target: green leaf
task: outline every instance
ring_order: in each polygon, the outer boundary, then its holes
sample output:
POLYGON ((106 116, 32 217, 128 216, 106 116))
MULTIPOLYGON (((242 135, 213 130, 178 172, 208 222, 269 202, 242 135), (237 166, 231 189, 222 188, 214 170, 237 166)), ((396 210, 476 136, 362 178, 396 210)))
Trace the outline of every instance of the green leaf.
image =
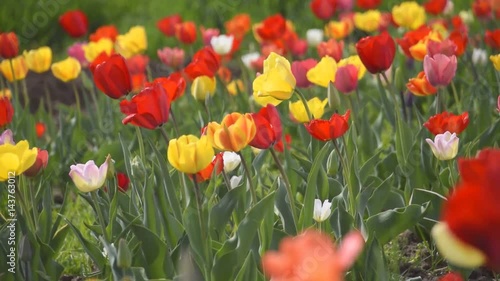
POLYGON ((293 217, 288 203, 287 204, 288 197, 286 188, 284 184, 281 184, 281 180, 276 193, 276 200, 275 204, 280 214, 280 218, 283 225, 284 231, 290 235, 296 235, 296 227, 293 221, 293 217))
POLYGON ((351 215, 347 211, 345 206, 344 201, 341 195, 338 195, 334 200, 332 207, 334 209, 330 218, 329 219, 330 224, 335 235, 335 237, 342 237, 351 230, 351 226, 353 225, 353 219, 351 215))
POLYGON ((257 280, 257 276, 258 268, 255 262, 255 258, 253 256, 252 252, 249 252, 244 262, 235 279, 233 280, 238 281, 252 281, 257 280))
POLYGON ((369 239, 369 240, 365 246, 364 265, 364 276, 360 280, 372 281, 389 280, 389 273, 386 267, 386 263, 382 246, 381 245, 376 238, 369 239))
POLYGON ((396 129, 396 137, 395 135, 396 143, 396 154, 398 162, 402 169, 406 172, 408 158, 412 147, 412 143, 413 133, 406 123, 400 117, 396 121, 397 128, 396 129))
POLYGON ((223 236, 225 227, 230 219, 236 204, 242 199, 244 191, 245 193, 247 188, 243 185, 235 188, 226 193, 226 194, 212 209, 210 213, 209 220, 209 224, 210 228, 216 236, 223 236))

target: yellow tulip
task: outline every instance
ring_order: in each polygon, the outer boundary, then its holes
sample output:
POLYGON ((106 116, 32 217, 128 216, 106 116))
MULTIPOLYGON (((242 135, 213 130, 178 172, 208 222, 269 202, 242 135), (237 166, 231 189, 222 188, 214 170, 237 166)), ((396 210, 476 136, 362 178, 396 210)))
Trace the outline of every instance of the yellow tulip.
POLYGON ((329 83, 335 81, 335 77, 337 69, 337 65, 336 61, 332 58, 328 56, 324 56, 317 65, 309 70, 306 75, 307 79, 312 83, 327 88, 329 83))
POLYGON ((126 34, 117 36, 116 43, 116 51, 126 58, 129 58, 137 54, 144 52, 147 48, 147 38, 145 28, 142 26, 133 26, 126 34))
POLYGON ((492 55, 489 57, 492 62, 494 66, 497 71, 500 71, 500 54, 496 54, 498 55, 492 55))
POLYGON ((35 163, 39 149, 35 148, 29 149, 29 144, 26 140, 22 140, 15 144, 6 143, 0 146, 0 181, 5 181, 12 177, 18 176, 24 172, 28 169, 35 163))
POLYGON ((354 55, 343 59, 341 60, 337 63, 337 67, 340 67, 348 65, 348 64, 356 66, 358 70, 358 80, 359 80, 364 77, 365 74, 367 70, 363 63, 362 63, 360 58, 358 55, 354 55))
MULTIPOLYGON (((305 123, 310 121, 306 110, 303 102, 299 100, 300 101, 294 102, 289 104, 289 109, 291 115, 296 122, 305 123)), ((324 109, 329 100, 326 99, 322 101, 319 98, 315 97, 306 102, 312 115, 314 119, 318 119, 322 117, 324 113, 324 109)))
POLYGON ((76 79, 79 75, 81 70, 81 66, 78 60, 72 57, 69 57, 64 60, 53 64, 52 65, 51 67, 53 75, 58 79, 64 82, 67 82, 76 79))
POLYGON ((380 23, 381 19, 381 15, 380 11, 376 10, 369 10, 367 11, 362 13, 356 12, 358 13, 355 13, 353 18, 355 27, 363 31, 369 32, 373 32, 377 30, 378 30, 380 23))
POLYGON ((254 96, 261 98, 264 97, 271 97, 277 100, 281 101, 289 99, 292 95, 296 84, 296 80, 291 71, 291 66, 288 60, 281 56, 273 52, 264 61, 263 74, 255 78, 253 84, 254 96))
POLYGON ((343 39, 352 32, 354 27, 352 21, 348 20, 344 20, 340 21, 331 21, 325 25, 325 35, 329 37, 334 39, 339 40, 343 39))
POLYGON ((191 174, 195 174, 208 166, 211 162, 214 156, 214 150, 207 136, 203 136, 199 139, 193 135, 183 135, 176 139, 170 140, 167 153, 167 157, 170 164, 176 169, 184 173, 191 174))
POLYGON ((243 91, 245 87, 243 82, 241 79, 237 79, 230 82, 226 87, 230 95, 236 96, 238 93, 243 91))
POLYGON ((392 16, 395 23, 402 27, 409 28, 414 30, 425 24, 426 18, 425 9, 416 2, 414 1, 410 1, 408 2, 404 2, 399 5, 394 6, 392 9, 392 16))
POLYGON ((0 90, 0 99, 5 98, 6 98, 10 100, 12 98, 12 94, 10 89, 9 88, 5 88, 0 90))
POLYGON ((191 93, 195 99, 202 101, 205 101, 207 95, 213 96, 215 94, 216 86, 216 81, 215 77, 204 76, 200 76, 196 78, 195 78, 191 86, 191 93))
POLYGON ((48 71, 50 68, 52 60, 52 51, 50 47, 45 46, 37 49, 32 50, 23 52, 24 54, 28 68, 33 71, 37 73, 42 73, 48 71))
POLYGON ((88 62, 93 62, 95 58, 101 54, 103 52, 107 53, 109 56, 113 50, 113 42, 111 39, 107 38, 103 38, 96 42, 90 42, 82 47, 85 57, 88 62))
POLYGON ((238 152, 246 146, 252 141, 256 133, 256 126, 250 114, 242 114, 234 111, 233 113, 226 115, 220 125, 216 122, 210 122, 207 127, 207 135, 212 145, 219 150, 238 152))
POLYGON ((24 56, 18 56, 12 59, 7 59, 3 60, 0 64, 0 68, 3 75, 8 81, 12 82, 15 80, 21 80, 25 78, 28 72, 28 67, 25 59, 24 56), (12 72, 12 68, 14 69, 14 73, 12 72), (11 63, 12 61, 12 65, 11 67, 11 63))

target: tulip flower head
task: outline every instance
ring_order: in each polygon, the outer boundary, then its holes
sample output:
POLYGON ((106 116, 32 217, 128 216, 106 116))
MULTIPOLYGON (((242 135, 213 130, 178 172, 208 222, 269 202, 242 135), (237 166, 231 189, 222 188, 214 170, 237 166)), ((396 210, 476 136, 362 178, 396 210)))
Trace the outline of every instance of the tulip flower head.
POLYGON ((447 112, 443 112, 430 117, 429 119, 424 125, 431 133, 435 135, 442 134, 448 131, 452 133, 460 134, 462 131, 466 129, 469 123, 469 115, 467 111, 459 115, 455 115, 452 113, 447 112))
POLYGON ((296 86, 302 88, 306 88, 312 85, 312 84, 307 78, 307 72, 317 64, 317 61, 313 59, 305 59, 307 60, 298 61, 294 61, 291 66, 291 70, 296 80, 296 86))
POLYGON ((103 38, 98 41, 94 42, 90 42, 82 47, 83 51, 84 51, 85 59, 89 62, 93 62, 101 53, 105 52, 108 56, 112 53, 114 48, 114 44, 112 40, 108 38, 103 38))
POLYGON ((448 131, 443 134, 439 134, 435 136, 434 141, 428 138, 427 137, 426 141, 430 146, 432 151, 436 158, 440 160, 449 160, 454 159, 458 152, 459 139, 455 133, 452 134, 448 131))
POLYGON ((331 213, 331 209, 332 203, 328 200, 324 200, 323 204, 320 199, 315 199, 314 204, 314 210, 313 219, 317 222, 319 223, 324 221, 330 217, 331 213))
POLYGON ((29 148, 29 144, 26 140, 22 140, 15 144, 6 142, 0 146, 0 182, 8 180, 11 176, 19 176, 32 166, 35 162, 37 158, 38 150, 37 148, 29 148))
POLYGON ((232 176, 230 180, 230 188, 233 189, 239 186, 240 183, 243 177, 244 176, 232 176))
POLYGON ((21 55, 14 58, 2 60, 0 63, 0 69, 4 77, 10 82, 21 80, 25 78, 28 72, 28 66, 26 60, 24 56, 21 55))
POLYGON ((220 124, 216 122, 211 122, 208 124, 206 132, 209 139, 214 148, 225 151, 231 151, 238 152, 249 144, 253 139, 256 133, 256 126, 250 113, 244 114, 234 112, 225 116, 220 124))
POLYGON ((334 85, 340 92, 344 94, 348 94, 353 91, 357 88, 358 78, 358 69, 355 65, 347 64, 349 65, 338 67, 335 77, 334 85))
POLYGON ((124 58, 118 54, 114 54, 96 66, 93 72, 94 81, 98 89, 100 90, 108 96, 114 99, 118 99, 128 94, 132 89, 131 77, 124 58))
POLYGON ((67 53, 69 57, 72 57, 78 60, 81 65, 81 67, 87 67, 89 63, 86 59, 85 56, 85 52, 83 48, 87 43, 77 42, 76 42, 68 48, 67 53))
POLYGON ((310 82, 323 87, 327 88, 330 82, 334 82, 336 74, 337 68, 337 63, 332 57, 326 56, 321 59, 319 63, 318 63, 307 72, 307 78, 310 82))
POLYGON ((0 100, 0 128, 6 126, 11 123, 14 113, 14 108, 9 98, 5 97, 1 97, 0 100))
POLYGON ((260 58, 260 53, 256 52, 252 52, 254 53, 249 53, 241 56, 241 59, 243 63, 247 68, 251 69, 252 67, 252 63, 260 58))
POLYGON ((310 5, 310 7, 314 15, 319 19, 323 20, 327 20, 331 18, 334 14, 336 10, 337 2, 337 0, 313 0, 310 5))
POLYGON ((204 102, 206 100, 207 96, 212 96, 215 94, 216 86, 216 81, 215 77, 204 76, 200 76, 196 78, 195 78, 191 86, 191 93, 193 97, 197 100, 204 102))
POLYGON ((119 172, 117 172, 116 175, 118 190, 122 192, 126 192, 128 190, 130 182, 130 180, 127 175, 127 174, 119 172))
POLYGON ((108 171, 108 166, 112 160, 110 155, 108 155, 104 163, 98 167, 93 160, 88 160, 85 164, 81 164, 71 165, 69 175, 72 179, 76 187, 82 192, 90 192, 101 188, 104 184, 108 171))
POLYGON ((140 54, 146 50, 148 45, 147 42, 147 36, 145 28, 142 26, 135 26, 130 28, 128 32, 125 34, 117 36, 115 46, 117 52, 127 59, 135 55, 140 54))
POLYGON ((191 177, 198 182, 202 182, 205 181, 210 180, 215 170, 215 174, 218 175, 222 172, 224 167, 223 158, 223 153, 221 152, 215 155, 212 159, 211 163, 210 163, 203 169, 195 174, 195 175, 191 177))
POLYGON ((7 144, 13 144, 15 143, 13 138, 13 134, 11 130, 10 129, 6 129, 1 135, 0 133, 0 145, 7 144))
POLYGON ((329 120, 325 120, 317 119, 311 121, 305 124, 307 131, 315 138, 321 141, 327 141, 339 138, 349 129, 349 125, 348 120, 350 116, 350 110, 347 110, 345 114, 341 115, 334 113, 329 120))
POLYGON ((323 30, 319 29, 308 29, 306 33, 307 44, 310 46, 315 47, 319 45, 323 40, 324 33, 323 30))
POLYGON ((184 50, 176 47, 172 48, 166 47, 162 49, 159 49, 157 52, 158 57, 162 63, 174 69, 178 69, 182 67, 184 63, 185 54, 184 50))
POLYGON ((69 57, 64 60, 52 64, 51 69, 54 76, 58 79, 64 82, 68 82, 73 80, 77 78, 79 75, 81 71, 81 66, 79 62, 79 61, 72 57, 69 57))
POLYGON ((211 163, 214 156, 214 151, 207 136, 203 136, 199 138, 193 135, 183 135, 176 139, 172 139, 169 143, 167 155, 169 163, 176 169, 184 173, 193 175, 204 169, 206 167, 211 163))
POLYGON ((217 72, 219 68, 221 63, 220 58, 214 51, 211 47, 207 47, 207 46, 196 52, 192 59, 191 63, 188 64, 184 70, 189 78, 194 79, 199 76, 205 76, 214 77, 217 72))
POLYGON ((403 2, 399 5, 395 5, 392 9, 392 17, 394 21, 397 25, 415 30, 424 24, 426 20, 425 11, 424 7, 420 6, 417 2, 413 1, 406 1, 408 2, 403 2))
POLYGON ((344 41, 337 41, 334 39, 329 39, 328 41, 319 43, 316 48, 317 50, 318 56, 322 58, 326 56, 330 56, 331 57, 337 62, 342 58, 344 46, 344 41))
POLYGON ((282 126, 280 118, 279 113, 275 106, 269 104, 265 107, 261 108, 259 112, 251 114, 254 121, 257 129, 256 134, 252 141, 248 144, 251 146, 261 149, 266 149, 271 147, 281 140, 282 136, 282 126))
POLYGON ((354 25, 356 28, 366 32, 373 32, 378 30, 379 28, 382 15, 381 15, 380 11, 376 10, 367 10, 369 11, 362 12, 358 12, 354 14, 354 25))
POLYGON ((72 10, 66 12, 59 17, 59 24, 65 31, 68 35, 74 38, 79 38, 86 34, 88 30, 88 20, 86 15, 80 10, 72 10))
POLYGON ((52 51, 50 47, 45 46, 34 50, 30 50, 29 52, 25 51, 24 54, 28 68, 28 69, 38 73, 42 73, 48 71, 50 68, 52 60, 52 51))
POLYGON ((167 37, 171 37, 175 36, 176 30, 176 26, 181 23, 183 21, 181 16, 177 14, 173 14, 175 15, 168 16, 159 20, 156 24, 157 28, 167 37))
POLYGON ((494 68, 498 71, 500 71, 500 54, 496 54, 498 55, 492 55, 490 56, 490 60, 493 64, 494 68))
POLYGON ((269 97, 279 101, 281 101, 289 99, 293 93, 294 89, 296 85, 296 81, 291 70, 291 66, 288 60, 281 56, 273 52, 272 52, 264 62, 264 67, 263 74, 255 78, 253 85, 254 95, 260 97, 269 97))
POLYGON ((443 54, 437 54, 432 57, 428 55, 425 56, 424 61, 424 71, 427 78, 430 84, 435 87, 442 86, 447 86, 451 81, 454 77, 457 69, 457 59, 455 55, 451 56, 447 56, 443 54))
POLYGON ((5 59, 11 59, 17 56, 19 52, 19 43, 18 38, 16 34, 12 32, 7 32, 9 33, 0 33, 0 57, 4 58, 5 59))
POLYGON ((234 152, 230 151, 224 151, 222 155, 224 171, 227 173, 231 172, 237 168, 241 162, 241 158, 240 155, 234 152))
POLYGON ((416 76, 418 77, 409 79, 409 81, 406 85, 407 89, 413 94, 417 96, 426 96, 433 95, 437 93, 437 89, 430 84, 424 72, 422 71, 416 76))
POLYGON ((109 39, 113 42, 115 42, 116 38, 119 34, 119 32, 115 25, 106 25, 100 27, 93 33, 89 35, 89 40, 93 42, 98 42, 100 39, 105 38, 109 39))
MULTIPOLYGON (((291 115, 292 120, 297 121, 295 122, 305 123, 310 121, 309 117, 303 102, 300 100, 295 102, 289 103, 290 117, 291 115)), ((328 99, 320 100, 317 96, 307 101, 307 104, 313 119, 321 118, 323 116, 325 107, 328 103, 328 99)))
MULTIPOLYGON (((474 64, 475 65, 485 65, 487 61, 487 55, 486 50, 477 48, 474 48, 472 54, 472 61, 474 64)), ((499 67, 500 69, 500 64, 499 67)))
POLYGON ((233 45, 234 37, 231 35, 221 35, 217 36, 211 37, 210 44, 216 53, 220 55, 224 55, 229 54, 231 50, 233 45))
POLYGON ((35 125, 35 131, 38 138, 40 138, 44 136, 46 130, 46 126, 45 123, 41 122, 36 122, 35 125))
POLYGON ((29 177, 33 177, 37 175, 43 170, 47 167, 49 155, 47 150, 42 150, 38 148, 38 151, 36 159, 34 164, 23 173, 25 175, 29 177))
POLYGON ((196 25, 195 23, 191 21, 186 21, 188 22, 183 22, 176 25, 176 29, 175 36, 181 43, 186 44, 192 44, 196 41, 197 37, 196 29, 196 25))
POLYGON ((379 73, 386 70, 390 68, 393 62, 395 55, 396 48, 395 47, 395 43, 391 36, 386 32, 384 32, 379 35, 365 37, 358 41, 356 45, 357 52, 362 62, 368 71, 373 74, 379 73))

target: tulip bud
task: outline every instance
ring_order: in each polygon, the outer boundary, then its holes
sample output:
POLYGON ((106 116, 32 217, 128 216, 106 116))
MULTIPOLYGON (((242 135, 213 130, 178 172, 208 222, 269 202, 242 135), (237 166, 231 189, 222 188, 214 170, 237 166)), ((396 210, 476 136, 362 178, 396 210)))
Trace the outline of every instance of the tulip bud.
POLYGON ((230 36, 225 35, 221 35, 219 36, 215 36, 211 38, 210 43, 215 52, 220 55, 224 55, 228 54, 231 50, 233 45, 234 38, 231 34, 230 36))
POLYGON ((307 44, 310 46, 315 47, 320 44, 323 40, 323 36, 324 34, 322 30, 320 29, 308 29, 306 33, 307 44))
POLYGON ((224 171, 227 173, 228 173, 234 170, 238 167, 241 162, 241 157, 237 153, 229 151, 225 151, 223 154, 224 171))
POLYGON ((474 48, 472 54, 472 61, 474 65, 482 65, 486 64, 487 60, 487 54, 485 50, 484 49, 474 48))
POLYGON ((317 223, 322 222, 326 220, 331 214, 331 208, 332 204, 329 200, 325 200, 322 205, 321 200, 317 199, 315 199, 314 204, 314 211, 313 218, 317 223))
POLYGON ((456 135, 456 133, 452 134, 448 131, 443 134, 436 135, 434 141, 428 138, 427 137, 426 141, 430 146, 434 155, 440 160, 451 160, 457 155, 458 151, 459 139, 456 135))
POLYGON ((230 188, 233 189, 239 186, 239 185, 241 181, 243 176, 232 176, 230 180, 230 188))
POLYGON ((132 263, 132 254, 129 248, 125 239, 120 239, 119 242, 117 258, 117 263, 118 267, 125 269, 130 268, 132 263))

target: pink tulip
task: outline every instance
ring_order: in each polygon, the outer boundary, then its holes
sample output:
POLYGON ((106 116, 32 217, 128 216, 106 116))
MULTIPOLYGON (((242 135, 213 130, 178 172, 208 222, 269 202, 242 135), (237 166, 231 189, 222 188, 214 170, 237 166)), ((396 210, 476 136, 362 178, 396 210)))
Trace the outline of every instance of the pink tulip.
POLYGON ((428 42, 427 47, 427 54, 432 57, 437 54, 443 54, 447 56, 450 56, 455 55, 456 49, 457 51, 457 46, 454 42, 449 39, 446 39, 446 40, 439 42, 431 40, 428 42))
POLYGON ((211 45, 211 41, 212 37, 219 36, 220 34, 220 33, 219 29, 214 28, 210 28, 206 29, 203 27, 201 27, 200 30, 201 30, 202 38, 204 45, 209 46, 211 45))
POLYGON ((88 44, 85 42, 76 42, 68 48, 67 52, 69 56, 74 58, 77 59, 82 67, 87 67, 89 63, 85 57, 85 53, 82 47, 88 44))
POLYGON ((165 48, 157 50, 157 54, 162 63, 174 69, 177 69, 183 65, 185 54, 184 50, 179 48, 174 47, 174 48, 165 47, 165 48))
POLYGON ((303 55, 307 52, 307 46, 308 48, 307 41, 302 39, 296 39, 298 40, 294 40, 290 45, 290 50, 293 55, 299 57, 303 55))
POLYGON ((457 59, 455 55, 451 56, 447 56, 443 54, 437 54, 432 57, 427 54, 424 58, 424 71, 427 78, 430 84, 435 87, 442 86, 447 86, 451 81, 454 77, 456 72, 457 66, 457 59))
POLYGON ((297 61, 293 62, 291 66, 291 70, 296 80, 296 86, 302 88, 306 88, 312 85, 312 83, 308 80, 306 76, 307 72, 317 64, 317 61, 313 59, 305 59, 307 60, 297 61))
POLYGON ((335 80, 334 85, 338 90, 344 94, 347 94, 353 91, 357 88, 358 76, 358 67, 349 64, 338 68, 335 76, 335 80))
POLYGON ((353 9, 354 1, 355 0, 337 0, 337 8, 342 11, 351 11, 353 9))

